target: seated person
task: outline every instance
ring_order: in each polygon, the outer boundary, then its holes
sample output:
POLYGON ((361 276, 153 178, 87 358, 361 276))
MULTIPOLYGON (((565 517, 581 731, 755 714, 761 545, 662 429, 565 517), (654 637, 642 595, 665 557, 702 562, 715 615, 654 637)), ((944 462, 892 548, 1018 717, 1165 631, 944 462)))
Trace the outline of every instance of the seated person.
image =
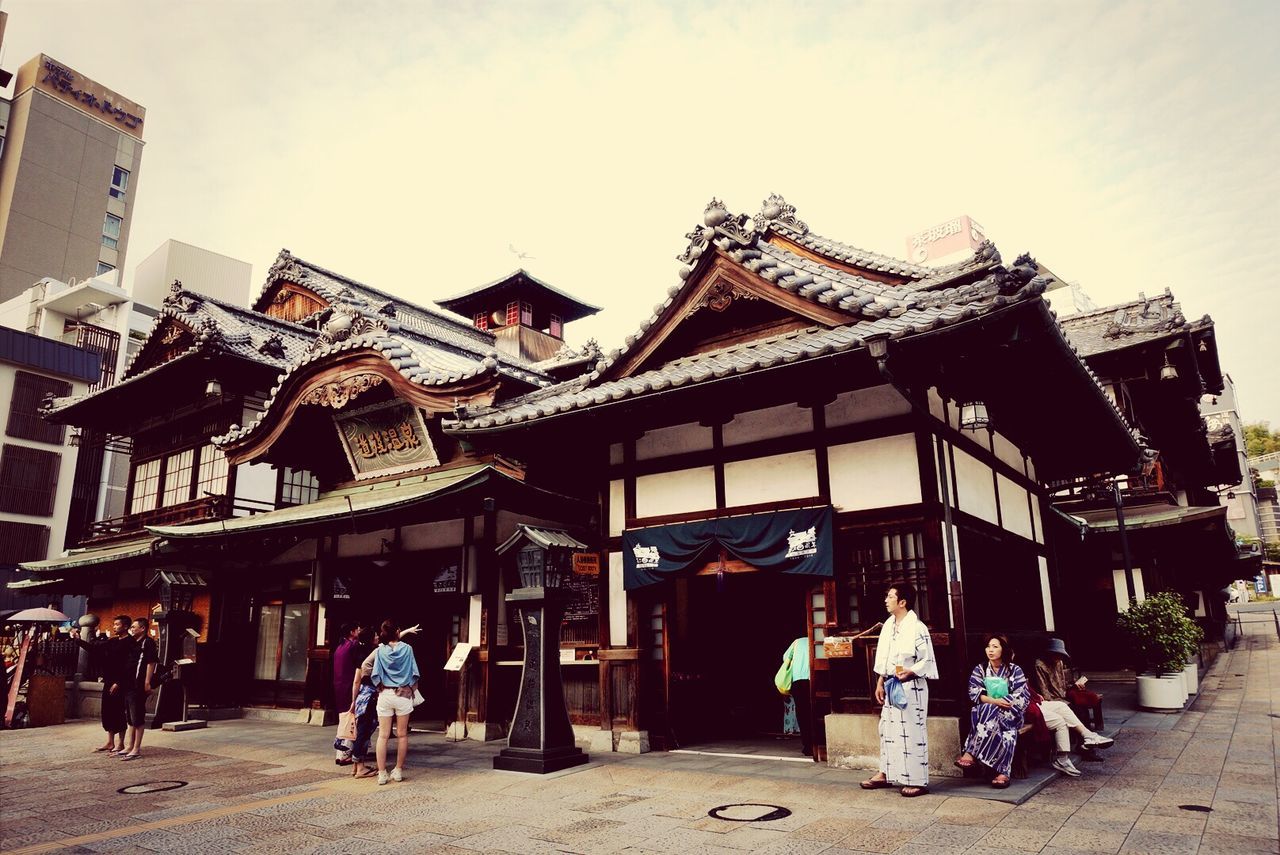
POLYGON ((1012 663, 1013 651, 1006 636, 989 633, 985 638, 986 663, 976 666, 970 676, 968 694, 972 705, 970 733, 965 744, 965 752, 954 762, 959 768, 970 769, 978 761, 996 773, 990 784, 997 788, 1009 787, 1011 769, 1018 736, 1029 700, 1027 680, 1020 667, 1012 663))
MULTIPOLYGON (((1086 678, 1077 674, 1070 664, 1070 657, 1061 639, 1051 638, 1045 652, 1035 663, 1036 676, 1044 699, 1041 708, 1052 730, 1052 719, 1062 719, 1061 736, 1057 736, 1061 759, 1069 749, 1069 729, 1081 735, 1084 751, 1111 747, 1113 740, 1094 733, 1083 724, 1071 708, 1071 704, 1091 708, 1101 702, 1101 696, 1085 688, 1086 678)), ((1069 775, 1074 773, 1055 761, 1054 766, 1069 775)), ((1067 759, 1066 766, 1073 765, 1067 759)))

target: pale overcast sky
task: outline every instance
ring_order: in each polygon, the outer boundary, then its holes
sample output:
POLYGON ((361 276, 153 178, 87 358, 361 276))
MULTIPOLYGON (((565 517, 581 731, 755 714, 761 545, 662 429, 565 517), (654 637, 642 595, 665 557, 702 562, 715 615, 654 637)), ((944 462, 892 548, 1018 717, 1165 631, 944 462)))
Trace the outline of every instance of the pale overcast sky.
POLYGON ((677 278, 677 255, 712 195, 737 212, 755 213, 768 193, 781 192, 816 233, 902 257, 905 236, 963 213, 980 221, 1008 261, 1026 249, 1066 280, 1079 281, 1100 306, 1171 288, 1188 317, 1214 316, 1223 365, 1238 382, 1244 418, 1280 424, 1280 385, 1275 368, 1280 319, 1278 108, 1280 3, 1154 3, 542 3, 97 2, 9 0, 4 67, 13 69, 41 50, 146 107, 145 145, 127 272, 169 236, 252 262, 255 290, 279 249, 426 304, 522 267, 606 311, 569 329, 573 343, 595 335, 607 351, 638 326, 677 278))

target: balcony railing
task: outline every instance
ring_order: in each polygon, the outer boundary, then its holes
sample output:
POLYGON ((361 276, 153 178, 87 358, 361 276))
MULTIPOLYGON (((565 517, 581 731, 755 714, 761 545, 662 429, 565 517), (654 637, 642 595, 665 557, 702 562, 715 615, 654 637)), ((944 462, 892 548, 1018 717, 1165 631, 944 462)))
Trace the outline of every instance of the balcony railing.
POLYGON ((97 521, 90 524, 81 545, 98 544, 124 539, 142 532, 148 525, 167 525, 221 519, 231 516, 231 505, 227 496, 206 496, 188 502, 97 521))

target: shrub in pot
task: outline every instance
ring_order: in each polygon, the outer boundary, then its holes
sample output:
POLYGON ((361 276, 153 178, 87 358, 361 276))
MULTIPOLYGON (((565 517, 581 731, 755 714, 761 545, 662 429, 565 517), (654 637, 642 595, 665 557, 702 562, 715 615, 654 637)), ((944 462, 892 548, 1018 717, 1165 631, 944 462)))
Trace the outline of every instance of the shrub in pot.
POLYGON ((1182 673, 1188 660, 1198 646, 1202 631, 1188 615, 1182 598, 1174 592, 1161 592, 1150 595, 1142 602, 1132 601, 1127 611, 1117 617, 1117 626, 1130 642, 1130 649, 1134 656, 1133 666, 1138 673, 1139 706, 1152 709, 1181 709, 1188 694, 1182 673))

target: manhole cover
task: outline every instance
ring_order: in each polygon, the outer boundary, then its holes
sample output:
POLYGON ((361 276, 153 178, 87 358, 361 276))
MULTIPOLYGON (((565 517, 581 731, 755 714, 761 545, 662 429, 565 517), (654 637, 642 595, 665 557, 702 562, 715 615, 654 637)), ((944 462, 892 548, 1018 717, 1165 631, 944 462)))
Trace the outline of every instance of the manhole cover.
POLYGON ((1205 812, 1211 812, 1213 808, 1203 805, 1185 804, 1179 806, 1180 809, 1188 811, 1205 812))
POLYGON ((159 781, 157 782, 148 782, 122 787, 116 791, 120 794, 144 794, 160 792, 176 789, 187 786, 188 782, 182 781, 159 781))
POLYGON ((707 813, 710 817, 725 821, 746 822, 764 822, 782 819, 791 815, 791 811, 783 807, 768 804, 746 803, 721 806, 712 809, 707 813))

